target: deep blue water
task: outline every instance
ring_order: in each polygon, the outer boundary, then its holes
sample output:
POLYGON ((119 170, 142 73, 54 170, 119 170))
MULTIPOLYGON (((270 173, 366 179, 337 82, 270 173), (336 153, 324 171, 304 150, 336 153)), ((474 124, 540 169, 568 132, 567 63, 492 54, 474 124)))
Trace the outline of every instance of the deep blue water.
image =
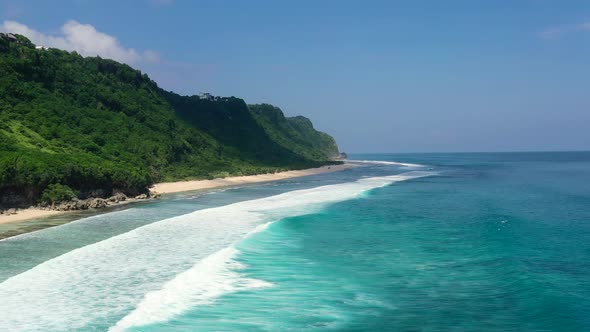
POLYGON ((203 194, 184 194, 135 208, 98 216, 0 242, 0 329, 12 331, 124 330, 135 331, 578 331, 590 331, 590 152, 564 153, 399 154, 351 155, 354 160, 391 161, 423 165, 418 167, 381 163, 361 163, 359 168, 331 174, 203 194))

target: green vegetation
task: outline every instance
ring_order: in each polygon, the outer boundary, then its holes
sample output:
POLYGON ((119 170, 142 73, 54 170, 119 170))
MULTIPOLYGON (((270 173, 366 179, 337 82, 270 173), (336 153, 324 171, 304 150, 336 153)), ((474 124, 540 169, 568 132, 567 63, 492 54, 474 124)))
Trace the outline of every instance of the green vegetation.
POLYGON ((96 57, 83 57, 76 53, 54 49, 38 50, 22 35, 16 43, 0 38, 0 171, 0 205, 29 204, 45 198, 54 201, 75 192, 84 193, 99 189, 108 194, 116 189, 131 195, 143 193, 153 182, 253 174, 311 167, 329 164, 338 151, 334 141, 329 135, 315 131, 309 121, 303 117, 285 118, 280 110, 269 105, 246 105, 243 100, 234 97, 205 100, 195 96, 182 96, 162 90, 146 75, 126 65, 96 57))
POLYGON ((41 202, 48 204, 60 202, 70 200, 76 197, 77 195, 69 186, 60 184, 50 184, 43 192, 40 199, 41 202))
POLYGON ((311 121, 307 118, 302 116, 290 117, 285 117, 281 109, 272 105, 266 104, 250 105, 250 108, 255 117, 262 126, 270 138, 285 148, 303 158, 311 160, 320 160, 333 159, 339 157, 339 152, 335 140, 327 134, 315 130, 311 121))

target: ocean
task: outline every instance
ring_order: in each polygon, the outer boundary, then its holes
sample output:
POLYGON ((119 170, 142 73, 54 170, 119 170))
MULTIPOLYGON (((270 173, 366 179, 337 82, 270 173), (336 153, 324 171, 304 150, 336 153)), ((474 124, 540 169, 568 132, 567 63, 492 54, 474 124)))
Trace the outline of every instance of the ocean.
POLYGON ((345 171, 238 188, 178 194, 122 210, 86 217, 66 224, 0 240, 0 331, 590 331, 590 152, 527 153, 383 154, 349 155, 359 167, 345 171))

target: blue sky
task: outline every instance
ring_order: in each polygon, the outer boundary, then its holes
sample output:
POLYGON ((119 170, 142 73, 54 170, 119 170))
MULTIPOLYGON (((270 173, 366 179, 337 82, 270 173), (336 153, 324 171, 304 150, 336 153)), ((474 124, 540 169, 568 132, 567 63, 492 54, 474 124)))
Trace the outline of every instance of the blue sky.
POLYGON ((359 152, 502 151, 541 150, 590 150, 590 1, 501 0, 491 1, 192 1, 168 0, 122 1, 20 1, 0 0, 0 30, 18 26, 48 45, 78 50, 83 54, 98 54, 126 62, 146 72, 164 88, 185 94, 207 91, 217 95, 242 97, 249 103, 267 102, 279 106, 289 115, 301 114, 310 117, 318 128, 332 134, 344 151, 359 152))

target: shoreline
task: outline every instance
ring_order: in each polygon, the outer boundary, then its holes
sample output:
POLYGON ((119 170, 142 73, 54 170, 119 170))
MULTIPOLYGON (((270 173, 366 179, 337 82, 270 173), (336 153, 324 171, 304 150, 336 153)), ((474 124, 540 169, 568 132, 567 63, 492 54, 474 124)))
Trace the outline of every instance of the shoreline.
POLYGON ((14 223, 34 219, 38 219, 64 213, 69 211, 45 210, 39 208, 32 207, 25 209, 20 209, 14 214, 10 214, 8 215, 4 214, 0 215, 0 224, 14 223))
POLYGON ((171 182, 158 183, 149 188, 152 194, 166 194, 190 191, 237 186, 255 183, 261 183, 281 180, 286 179, 335 172, 345 170, 356 166, 346 163, 339 165, 332 165, 300 170, 293 170, 275 173, 269 173, 254 175, 220 178, 209 180, 194 180, 171 182))
POLYGON ((32 220, 40 220, 51 217, 70 214, 97 211, 101 211, 106 209, 119 207, 130 204, 150 200, 148 199, 139 199, 130 197, 123 201, 112 203, 100 208, 94 208, 71 210, 51 210, 32 206, 28 208, 19 209, 13 214, 0 214, 0 225, 13 224, 17 224, 20 222, 26 222, 32 220))
MULTIPOLYGON (((275 181, 291 178, 328 173, 340 171, 356 167, 353 165, 345 163, 340 165, 331 165, 314 168, 299 170, 293 170, 275 173, 270 173, 254 175, 229 177, 210 180, 195 180, 158 183, 149 188, 151 194, 168 194, 181 192, 220 188, 275 181)), ((0 214, 0 224, 15 224, 32 220, 48 218, 54 216, 75 212, 78 210, 68 211, 49 210, 33 207, 17 210, 16 214, 0 214)), ((125 205, 139 200, 131 199, 112 206, 125 205)), ((95 211, 99 211, 103 209, 92 209, 95 211)))

